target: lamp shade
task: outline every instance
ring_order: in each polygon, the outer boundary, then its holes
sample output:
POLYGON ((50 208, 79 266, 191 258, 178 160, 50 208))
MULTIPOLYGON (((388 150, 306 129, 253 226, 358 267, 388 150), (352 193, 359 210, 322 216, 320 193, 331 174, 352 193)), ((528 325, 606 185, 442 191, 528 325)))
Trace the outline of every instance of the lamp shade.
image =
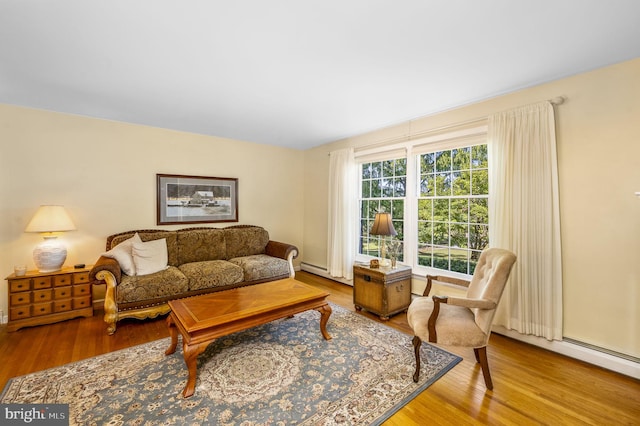
POLYGON ((62 205, 41 205, 27 226, 24 232, 59 232, 75 230, 76 228, 73 222, 62 205))
POLYGON ((386 236, 390 235, 394 236, 398 234, 397 233, 393 226, 391 214, 386 212, 376 213, 373 225, 370 231, 370 234, 375 235, 381 235, 386 236))

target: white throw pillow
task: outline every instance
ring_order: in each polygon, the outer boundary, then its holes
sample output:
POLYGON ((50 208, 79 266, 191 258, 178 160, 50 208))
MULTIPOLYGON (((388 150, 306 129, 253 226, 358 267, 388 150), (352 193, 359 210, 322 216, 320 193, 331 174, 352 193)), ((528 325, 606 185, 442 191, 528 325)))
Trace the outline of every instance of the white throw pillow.
POLYGON ((153 240, 146 242, 134 242, 132 253, 137 275, 147 275, 166 269, 168 266, 168 257, 166 239, 153 240))
POLYGON ((127 275, 132 276, 137 275, 132 253, 133 245, 136 242, 142 242, 137 232, 135 235, 117 245, 107 252, 102 254, 103 256, 114 259, 118 262, 123 272, 127 275))

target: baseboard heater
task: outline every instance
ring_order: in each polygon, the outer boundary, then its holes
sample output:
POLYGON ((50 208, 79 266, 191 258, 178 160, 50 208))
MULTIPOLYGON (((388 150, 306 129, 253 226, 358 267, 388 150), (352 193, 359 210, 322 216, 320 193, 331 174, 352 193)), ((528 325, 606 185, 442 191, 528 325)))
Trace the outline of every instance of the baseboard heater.
POLYGON ((568 343, 576 345, 595 351, 601 352, 615 357, 624 359, 640 364, 640 358, 630 355, 611 350, 594 345, 583 342, 569 338, 564 337, 562 340, 568 343))
POLYGON ((326 268, 314 265, 307 263, 303 262, 299 265, 301 270, 307 272, 335 281, 340 282, 347 285, 353 286, 353 280, 348 280, 344 278, 331 277, 326 268))

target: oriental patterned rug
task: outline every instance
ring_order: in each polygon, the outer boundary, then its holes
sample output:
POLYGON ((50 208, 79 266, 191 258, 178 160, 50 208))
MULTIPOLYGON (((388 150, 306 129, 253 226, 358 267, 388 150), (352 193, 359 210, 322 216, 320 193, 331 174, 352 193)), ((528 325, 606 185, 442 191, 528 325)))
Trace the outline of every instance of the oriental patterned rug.
POLYGON ((426 343, 422 345, 422 370, 418 384, 412 381, 415 363, 410 336, 333 304, 327 329, 333 338, 325 342, 319 330, 319 312, 310 311, 222 338, 212 343, 198 359, 198 378, 195 394, 185 400, 181 393, 188 376, 180 343, 177 352, 167 357, 163 354, 170 342, 168 338, 51 369, 11 379, 0 397, 0 403, 24 404, 28 403, 69 404, 70 424, 89 425, 280 425, 359 425, 380 424, 459 362, 461 358, 426 343))

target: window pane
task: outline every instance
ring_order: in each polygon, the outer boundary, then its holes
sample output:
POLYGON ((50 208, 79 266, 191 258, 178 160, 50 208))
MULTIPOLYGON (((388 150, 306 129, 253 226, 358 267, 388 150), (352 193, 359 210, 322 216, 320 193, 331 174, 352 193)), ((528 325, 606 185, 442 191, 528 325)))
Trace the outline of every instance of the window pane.
POLYGON ((461 198, 457 199, 451 199, 451 222, 460 222, 467 223, 469 218, 468 211, 469 198, 461 198))
POLYGON ((436 172, 442 172, 451 171, 451 151, 436 152, 436 172))
POLYGON ((472 193, 475 195, 488 195, 489 191, 488 184, 488 172, 485 168, 480 170, 474 170, 472 174, 472 193))
POLYGON ((375 217, 375 213, 379 210, 379 202, 371 201, 370 200, 368 209, 367 218, 371 221, 373 221, 375 217))
POLYGON ((381 179, 381 181, 382 193, 383 197, 393 197, 393 188, 394 190, 393 183, 393 179, 381 179))
POLYGON ((434 244, 441 245, 449 245, 449 223, 434 222, 433 227, 433 240, 434 244))
POLYGON ((470 252, 467 250, 455 249, 451 249, 451 271, 467 274, 468 273, 470 252))
POLYGON ((371 185, 370 181, 363 181, 362 184, 362 189, 361 194, 362 198, 369 198, 371 193, 371 189, 370 185, 371 185))
POLYGON ((419 265, 431 267, 433 259, 432 253, 430 245, 419 244, 418 251, 418 263, 419 265))
POLYGON ((442 173, 437 175, 436 176, 436 196, 451 196, 451 174, 447 173, 442 173))
POLYGON ((449 221, 449 199, 436 199, 433 201, 434 205, 433 219, 437 221, 449 221))
POLYGON ((434 166, 435 164, 435 153, 427 153, 429 154, 424 154, 420 156, 420 168, 422 173, 433 173, 435 170, 434 166))
POLYGON ((380 185, 380 180, 376 179, 371 182, 371 195, 369 195, 373 198, 377 198, 381 197, 382 193, 382 191, 380 185))
POLYGON ((470 248, 480 251, 487 247, 488 243, 488 225, 470 225, 470 235, 469 244, 470 248))
POLYGON ((465 224, 452 224, 450 228, 451 230, 451 236, 450 247, 467 248, 468 244, 469 226, 465 224))
POLYGON ((371 164, 369 163, 362 165, 362 180, 367 179, 371 177, 371 164))
POLYGON ((461 172, 454 172, 452 175, 453 181, 452 183, 453 195, 462 196, 471 194, 471 175, 469 171, 465 171, 461 172))
POLYGON ((418 242, 428 245, 432 244, 433 230, 433 222, 419 222, 418 227, 418 242))
POLYGON ((380 178, 382 175, 382 163, 378 162, 374 163, 371 163, 371 177, 374 178, 380 178))
POLYGON ((393 200, 392 203, 392 216, 396 221, 396 218, 404 218, 404 200, 393 200))
POLYGON ((393 196, 396 197, 404 197, 406 194, 406 177, 398 177, 394 179, 394 189, 393 196))
POLYGON ((472 147, 472 168, 488 168, 488 152, 487 145, 478 145, 472 147))
POLYGON ((470 213, 469 222, 471 223, 488 224, 488 200, 485 198, 474 198, 470 200, 470 213))
POLYGON ((445 270, 449 270, 449 252, 448 248, 444 247, 434 247, 433 252, 433 267, 445 270))
POLYGON ((429 199, 421 199, 419 200, 418 201, 418 220, 428 220, 432 218, 432 201, 429 199))
POLYGON ((435 190, 434 186, 435 184, 434 179, 434 175, 430 174, 428 175, 424 175, 421 180, 420 192, 420 196, 431 196, 435 195, 435 190))
POLYGON ((464 148, 452 150, 452 156, 453 158, 452 163, 453 170, 466 170, 470 169, 471 149, 468 147, 464 148))

